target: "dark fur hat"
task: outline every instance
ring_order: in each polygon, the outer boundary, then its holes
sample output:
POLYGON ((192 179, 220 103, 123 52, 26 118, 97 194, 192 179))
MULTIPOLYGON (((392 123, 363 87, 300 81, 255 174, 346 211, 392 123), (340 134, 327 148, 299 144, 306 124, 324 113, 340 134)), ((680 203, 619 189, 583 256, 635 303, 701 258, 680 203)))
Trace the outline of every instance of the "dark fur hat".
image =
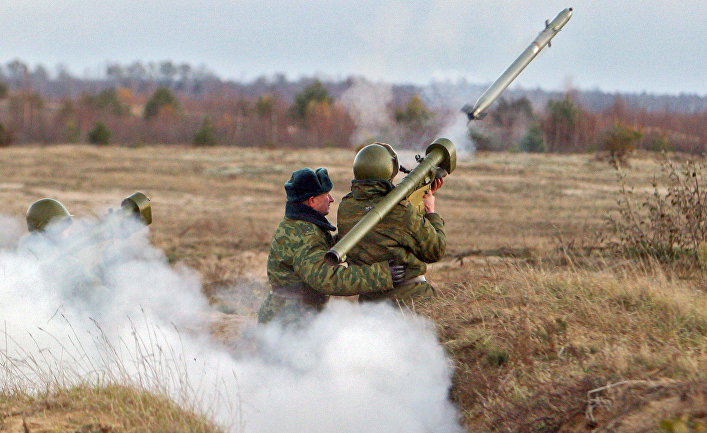
POLYGON ((286 192, 288 202, 301 202, 311 197, 326 193, 332 190, 333 184, 329 176, 326 168, 317 168, 315 171, 309 168, 303 168, 292 173, 291 177, 284 185, 286 192))

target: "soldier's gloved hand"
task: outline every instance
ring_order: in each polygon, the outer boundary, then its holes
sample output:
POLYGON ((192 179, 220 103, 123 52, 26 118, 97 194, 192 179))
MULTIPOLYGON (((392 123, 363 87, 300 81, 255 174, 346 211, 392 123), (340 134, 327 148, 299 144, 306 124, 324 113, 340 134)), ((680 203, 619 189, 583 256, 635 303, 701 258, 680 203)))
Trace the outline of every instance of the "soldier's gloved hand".
POLYGON ((393 284, 397 285, 401 283, 405 280, 405 273, 406 269, 405 265, 396 264, 394 261, 390 260, 388 263, 390 270, 392 278, 393 284))

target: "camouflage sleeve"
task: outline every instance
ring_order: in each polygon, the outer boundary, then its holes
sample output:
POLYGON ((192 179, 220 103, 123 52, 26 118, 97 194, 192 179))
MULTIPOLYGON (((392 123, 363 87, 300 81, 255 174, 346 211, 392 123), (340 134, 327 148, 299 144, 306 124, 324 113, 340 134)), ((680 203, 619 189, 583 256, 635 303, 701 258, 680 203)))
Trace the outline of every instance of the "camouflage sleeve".
POLYGON ((305 235, 300 249, 296 252, 293 263, 294 270, 301 279, 309 286, 321 293, 329 295, 345 296, 384 291, 392 288, 392 279, 387 263, 383 262, 371 265, 353 266, 348 267, 341 265, 332 266, 325 263, 324 256, 328 248, 325 240, 313 232, 312 234, 305 235))
POLYGON ((427 263, 437 262, 444 256, 446 248, 446 236, 444 230, 444 222, 440 216, 435 213, 421 214, 412 206, 407 208, 409 215, 408 245, 419 259, 427 263))

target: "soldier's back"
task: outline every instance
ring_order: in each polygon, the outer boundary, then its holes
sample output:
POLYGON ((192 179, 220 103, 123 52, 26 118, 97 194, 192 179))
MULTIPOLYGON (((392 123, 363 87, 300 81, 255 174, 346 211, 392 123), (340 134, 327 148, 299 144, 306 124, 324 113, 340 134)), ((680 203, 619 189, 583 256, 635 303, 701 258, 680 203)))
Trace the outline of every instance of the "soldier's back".
MULTIPOLYGON (((354 247, 347 254, 347 260, 352 264, 367 264, 391 260, 406 266, 406 281, 389 292, 360 295, 360 301, 389 299, 400 301, 428 298, 434 294, 434 289, 423 278, 427 268, 425 261, 426 252, 421 250, 424 246, 419 240, 421 236, 427 236, 426 232, 421 234, 418 229, 426 231, 424 217, 408 201, 404 200, 398 204, 354 247)), ((343 198, 338 210, 338 228, 340 236, 346 235, 387 193, 385 182, 366 181, 354 183, 353 191, 343 198)))

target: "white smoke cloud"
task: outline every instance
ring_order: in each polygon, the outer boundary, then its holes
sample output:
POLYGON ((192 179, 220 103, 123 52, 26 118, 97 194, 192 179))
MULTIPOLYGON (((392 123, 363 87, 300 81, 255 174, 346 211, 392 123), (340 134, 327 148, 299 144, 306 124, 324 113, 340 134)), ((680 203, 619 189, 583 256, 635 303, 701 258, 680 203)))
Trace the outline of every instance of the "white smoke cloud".
MULTIPOLYGON (((90 343, 99 329, 101 338, 116 345, 135 339, 133 322, 142 319, 153 327, 175 327, 188 329, 197 327, 200 314, 207 310, 208 303, 201 293, 201 286, 196 273, 188 269, 170 267, 161 252, 149 244, 146 230, 138 222, 128 221, 120 224, 112 217, 101 221, 76 221, 68 230, 55 226, 49 227, 46 234, 30 234, 20 239, 15 249, 0 249, 0 319, 12 343, 5 347, 0 360, 53 359, 49 364, 56 364, 54 371, 62 375, 68 347, 78 343, 83 353, 74 353, 77 361, 65 366, 70 369, 91 371, 105 358, 104 347, 93 347, 90 343)), ((16 364, 28 382, 19 385, 24 387, 41 386, 41 382, 57 377, 46 377, 47 369, 36 370, 21 362, 16 364)))
POLYGON ((170 267, 162 252, 149 244, 149 231, 137 223, 119 224, 109 218, 101 221, 75 221, 71 232, 64 235, 58 227, 48 236, 26 236, 15 245, 0 247, 0 390, 41 390, 52 384, 67 385, 100 379, 164 393, 179 403, 197 409, 232 432, 349 432, 372 431, 399 432, 460 432, 456 411, 447 396, 452 371, 430 323, 410 313, 405 314, 385 305, 360 305, 342 301, 334 302, 304 327, 284 329, 276 323, 244 330, 244 338, 237 345, 229 347, 213 340, 204 323, 212 312, 202 293, 198 273, 184 267, 170 267))
POLYGON ((379 139, 387 134, 392 122, 388 108, 392 100, 392 88, 390 84, 372 82, 362 78, 356 78, 350 88, 341 96, 340 101, 356 122, 357 128, 353 138, 354 143, 360 143, 370 138, 379 139))
POLYGON ((11 247, 11 246, 16 244, 22 233, 22 224, 17 220, 13 218, 1 215, 0 216, 0 249, 11 247))
POLYGON ((457 158, 466 158, 473 157, 476 150, 476 146, 469 136, 468 131, 468 122, 466 114, 460 112, 450 116, 448 123, 444 126, 439 134, 440 137, 448 138, 454 143, 457 150, 457 158))
POLYGON ((446 123, 442 128, 438 136, 450 139, 455 144, 457 151, 457 156, 461 158, 472 157, 476 150, 476 146, 468 135, 468 120, 466 114, 461 112, 461 107, 474 101, 468 101, 468 95, 459 89, 464 86, 459 82, 455 83, 448 81, 432 82, 429 86, 424 87, 422 97, 424 101, 429 107, 442 112, 446 111, 450 113, 447 117, 446 123))
POLYGON ((427 322, 410 314, 406 316, 386 305, 358 305, 343 301, 332 303, 305 329, 289 330, 274 326, 266 328, 257 337, 258 345, 270 356, 265 364, 261 355, 242 364, 240 384, 244 394, 262 403, 245 414, 246 420, 251 419, 251 428, 256 432, 280 432, 285 420, 291 432, 351 432, 374 431, 397 432, 459 432, 455 409, 447 400, 450 372, 443 350, 437 342, 432 326, 427 322), (279 409, 276 417, 258 415, 265 407, 270 414, 273 407, 279 409))

